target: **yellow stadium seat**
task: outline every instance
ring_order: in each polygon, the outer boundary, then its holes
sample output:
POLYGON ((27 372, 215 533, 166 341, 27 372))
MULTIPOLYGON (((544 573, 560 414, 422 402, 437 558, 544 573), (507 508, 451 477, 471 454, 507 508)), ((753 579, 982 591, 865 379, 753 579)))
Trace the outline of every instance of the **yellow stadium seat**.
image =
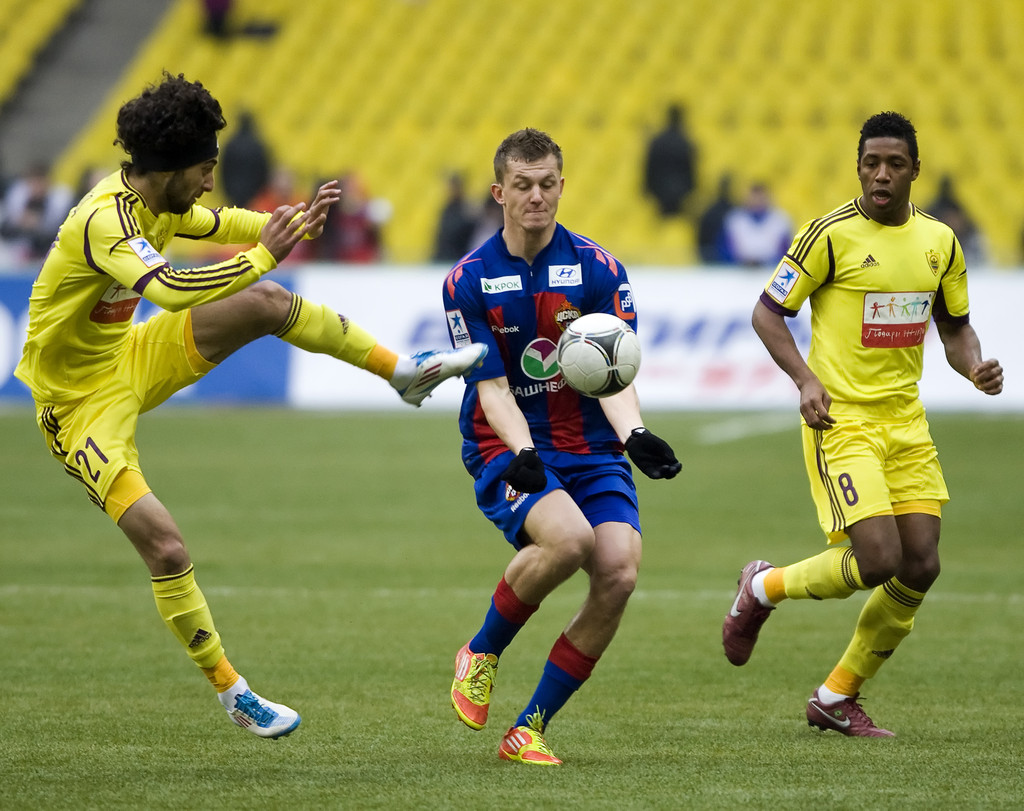
MULTIPOLYGON (((750 180, 764 180, 797 224, 826 212, 858 194, 854 160, 859 127, 868 115, 889 108, 908 113, 920 132, 924 173, 917 187, 921 205, 928 203, 941 174, 949 173, 984 231, 997 264, 1020 261, 1019 238, 1024 210, 1015 193, 1024 177, 1018 142, 1024 110, 1015 100, 1024 71, 1024 4, 1018 0, 822 3, 793 0, 641 0, 420 0, 307 0, 236 0, 234 12, 240 20, 268 20, 279 26, 275 37, 210 41, 199 36, 200 10, 194 0, 176 0, 87 128, 58 162, 63 178, 76 178, 83 167, 120 159, 108 144, 116 108, 166 68, 204 81, 221 100, 230 123, 242 108, 252 109, 277 158, 298 172, 303 184, 349 169, 358 170, 373 195, 389 199, 395 212, 384 234, 392 259, 414 263, 428 258, 447 172, 465 172, 473 199, 482 198, 491 180, 490 159, 501 137, 526 124, 547 129, 565 149, 567 186, 562 210, 565 224, 605 244, 627 262, 688 265, 694 261, 693 219, 661 222, 640 188, 644 143, 663 122, 666 104, 682 102, 699 154, 699 187, 691 205, 694 213, 713 196, 720 174, 731 172, 737 197, 750 180)), ((13 1, 0 0, 0 25, 13 1)))

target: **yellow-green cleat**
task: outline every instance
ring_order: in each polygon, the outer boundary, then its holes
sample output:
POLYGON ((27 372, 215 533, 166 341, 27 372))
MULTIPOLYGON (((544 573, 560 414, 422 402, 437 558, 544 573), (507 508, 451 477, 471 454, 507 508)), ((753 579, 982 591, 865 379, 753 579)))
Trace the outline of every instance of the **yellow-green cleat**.
POLYGON ((540 732, 528 726, 519 726, 510 728, 503 738, 499 750, 499 759, 518 762, 531 765, 548 766, 555 766, 562 765, 562 761, 555 756, 540 732))
POLYGON ((451 701, 456 714, 463 723, 475 730, 480 730, 485 726, 498 663, 497 657, 493 654, 473 653, 467 644, 456 654, 455 665, 455 675, 451 690, 451 701))

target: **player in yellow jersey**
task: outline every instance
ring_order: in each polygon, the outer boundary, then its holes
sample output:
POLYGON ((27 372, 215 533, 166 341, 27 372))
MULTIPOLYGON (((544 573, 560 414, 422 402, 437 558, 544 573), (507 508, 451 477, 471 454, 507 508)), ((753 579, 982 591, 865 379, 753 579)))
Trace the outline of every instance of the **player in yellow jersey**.
POLYGON ((911 631, 919 605, 938 576, 941 505, 949 499, 918 392, 926 330, 933 319, 950 365, 984 394, 995 395, 1002 391, 1003 371, 996 359, 983 360, 979 340, 969 321, 966 265, 952 230, 913 206, 910 189, 920 170, 916 132, 908 119, 889 111, 867 119, 860 133, 857 167, 862 196, 803 227, 766 286, 753 312, 753 327, 778 365, 798 386, 805 461, 820 522, 831 546, 823 553, 782 568, 758 559, 747 564, 741 572, 737 594, 723 624, 723 644, 730 663, 746 664, 764 622, 783 599, 843 599, 860 590, 871 590, 850 643, 835 669, 809 699, 806 710, 808 724, 851 736, 890 737, 894 734, 873 724, 858 702, 861 689, 911 631), (813 337, 806 362, 784 322, 810 300, 813 337))
POLYGON ((272 334, 304 350, 328 354, 385 378, 406 402, 417 406, 444 380, 477 367, 487 350, 481 343, 453 351, 397 355, 342 315, 307 301, 274 282, 259 280, 287 256, 299 239, 320 236, 328 209, 339 197, 336 181, 322 185, 310 205, 283 206, 270 214, 233 209, 210 210, 196 204, 203 193, 211 191, 218 150, 217 133, 226 125, 219 104, 200 83, 165 74, 161 83, 120 107, 117 122, 117 142, 129 155, 121 170, 97 184, 67 217, 32 289, 27 342, 15 374, 29 386, 36 402, 38 422, 52 453, 124 532, 149 568, 158 611, 171 631, 211 681, 232 721, 262 737, 276 738, 293 732, 301 718, 292 708, 262 699, 229 664, 205 599, 194 578, 192 563, 179 528, 143 478, 135 442, 137 417, 203 376, 237 349, 260 337, 272 334), (161 253, 174 235, 229 244, 256 243, 254 247, 216 265, 188 270, 172 268, 161 253), (133 324, 133 314, 142 296, 165 310, 143 323, 133 324))

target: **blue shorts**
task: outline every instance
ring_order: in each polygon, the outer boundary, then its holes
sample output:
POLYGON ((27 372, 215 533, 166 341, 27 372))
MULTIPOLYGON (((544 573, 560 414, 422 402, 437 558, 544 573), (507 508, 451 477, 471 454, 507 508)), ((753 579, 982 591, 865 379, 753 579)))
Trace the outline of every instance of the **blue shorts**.
POLYGON ((478 506, 486 517, 502 531, 507 541, 518 550, 524 545, 520 535, 528 512, 547 493, 557 490, 565 490, 593 527, 606 522, 627 523, 640 532, 637 494, 630 466, 623 454, 607 453, 586 455, 540 450, 539 454, 545 465, 548 481, 544 490, 533 494, 519 493, 499 478, 514 457, 511 451, 501 454, 484 467, 474 486, 478 506))

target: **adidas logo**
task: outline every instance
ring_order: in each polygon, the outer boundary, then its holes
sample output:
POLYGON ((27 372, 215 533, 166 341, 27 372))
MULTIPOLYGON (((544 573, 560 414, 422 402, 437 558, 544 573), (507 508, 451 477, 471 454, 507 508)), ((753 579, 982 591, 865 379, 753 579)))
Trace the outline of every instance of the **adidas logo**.
POLYGON ((201 628, 199 628, 187 647, 191 648, 190 649, 199 647, 213 636, 211 633, 201 628))
POLYGON ((880 266, 880 263, 874 259, 874 257, 869 253, 862 263, 860 267, 865 268, 872 267, 876 267, 880 266))

